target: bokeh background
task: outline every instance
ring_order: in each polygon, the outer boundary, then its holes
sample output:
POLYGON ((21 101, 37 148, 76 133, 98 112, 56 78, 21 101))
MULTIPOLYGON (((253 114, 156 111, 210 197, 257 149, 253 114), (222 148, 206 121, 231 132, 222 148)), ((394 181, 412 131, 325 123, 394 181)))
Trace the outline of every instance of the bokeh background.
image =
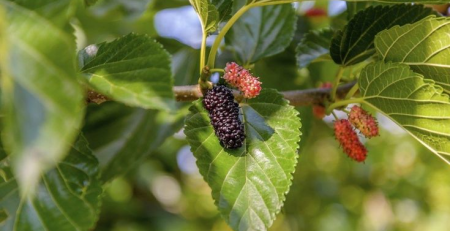
MULTIPOLYGON (((359 164, 350 160, 340 149, 332 134, 331 117, 320 120, 313 117, 311 107, 300 107, 303 126, 299 161, 285 205, 271 229, 275 231, 349 231, 354 230, 377 231, 450 231, 450 167, 383 116, 377 115, 382 129, 379 137, 365 141, 370 153, 366 163, 359 164)), ((96 231, 177 231, 230 230, 219 214, 211 197, 211 191, 200 175, 182 131, 168 139, 138 167, 109 183, 105 192, 103 205, 96 231)), ((81 7, 72 23, 76 29, 79 50, 90 44, 111 40, 131 32, 148 34, 163 44, 173 57, 172 66, 176 85, 194 84, 198 77, 198 62, 201 31, 197 16, 187 0, 100 0, 95 6, 85 9, 81 7)), ((299 16, 296 34, 290 47, 284 52, 256 63, 252 71, 262 79, 263 86, 281 90, 304 89, 318 86, 334 77, 337 67, 332 61, 317 62, 302 70, 296 67, 295 48, 307 31, 326 27, 341 28, 347 23, 346 4, 340 1, 331 1, 324 3, 305 2, 295 5, 299 16)), ((233 60, 233 55, 223 50, 218 61, 223 64, 233 60)), ((447 12, 447 6, 439 8, 443 13, 447 12)))

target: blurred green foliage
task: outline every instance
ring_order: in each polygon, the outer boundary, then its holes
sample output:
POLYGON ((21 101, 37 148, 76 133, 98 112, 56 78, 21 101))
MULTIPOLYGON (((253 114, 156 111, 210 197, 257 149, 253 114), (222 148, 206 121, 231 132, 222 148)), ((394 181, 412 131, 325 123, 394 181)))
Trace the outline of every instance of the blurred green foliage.
MULTIPOLYGON (((310 107, 300 108, 303 126, 299 161, 285 205, 271 229, 275 231, 347 231, 352 230, 379 231, 447 231, 450 223, 450 167, 392 124, 381 120, 383 128, 380 136, 366 142, 370 153, 364 164, 356 163, 343 154, 333 137, 330 124, 312 117, 310 107)), ((100 219, 95 230, 106 231, 190 230, 194 231, 211 230, 217 231, 230 230, 219 214, 211 197, 211 191, 196 169, 195 162, 181 132, 170 138, 139 166, 124 176, 107 183, 100 219)), ((165 9, 181 7, 189 4, 188 0, 118 0, 112 1, 104 0, 85 10, 80 9, 77 13, 77 20, 73 22, 76 28, 79 50, 90 44, 108 41, 131 32, 144 33, 154 37, 175 57, 173 65, 176 85, 194 83, 197 75, 196 50, 175 40, 159 36, 155 26, 155 15, 165 9)), ((254 69, 265 85, 282 90, 289 90, 316 87, 322 82, 331 81, 338 67, 330 61, 315 63, 301 70, 295 70, 295 47, 308 30, 332 26, 341 28, 347 17, 345 13, 334 17, 321 16, 307 17, 298 9, 299 18, 296 35, 292 43, 285 52, 262 60, 255 64, 254 69)), ((233 55, 223 51, 218 59, 218 63, 224 63, 231 60, 233 55)), ((320 5, 324 10, 328 5, 320 5)), ((162 27, 172 27, 168 24, 162 27)))

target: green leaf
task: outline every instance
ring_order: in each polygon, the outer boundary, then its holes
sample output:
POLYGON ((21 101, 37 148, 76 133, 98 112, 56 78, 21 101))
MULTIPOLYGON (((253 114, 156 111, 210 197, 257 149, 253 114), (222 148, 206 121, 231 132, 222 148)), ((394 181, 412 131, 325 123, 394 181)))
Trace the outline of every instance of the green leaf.
MULTIPOLYGON (((204 33, 211 33, 217 30, 218 25, 219 21, 219 11, 217 9, 214 5, 209 3, 209 0, 189 0, 189 1, 194 8, 198 15, 203 29, 204 33)), ((221 18, 223 16, 221 15, 220 15, 221 18)))
POLYGON ((217 9, 219 14, 218 23, 226 21, 231 17, 233 2, 233 0, 210 0, 213 5, 216 6, 217 9))
POLYGON ((265 230, 270 227, 277 213, 279 212, 290 186, 297 159, 297 151, 301 133, 299 129, 301 125, 298 112, 283 99, 281 95, 274 90, 263 90, 257 98, 249 100, 241 108, 245 124, 246 141, 243 147, 236 150, 223 149, 210 124, 208 113, 204 108, 201 100, 195 101, 186 120, 185 133, 192 150, 197 160, 197 165, 205 180, 211 188, 213 197, 220 212, 230 226, 235 230, 265 230))
POLYGON ((79 53, 80 64, 90 86, 98 92, 103 94, 115 100, 131 106, 135 106, 150 109, 156 109, 165 110, 172 109, 174 105, 174 95, 172 89, 173 83, 170 64, 170 56, 159 43, 144 35, 129 34, 112 42, 89 46, 79 53))
POLYGON ((367 8, 367 7, 372 5, 373 3, 369 1, 364 1, 366 2, 346 2, 347 12, 347 17, 349 20, 353 18, 354 15, 360 11, 361 11, 367 8))
POLYGON ((377 53, 381 60, 397 62, 408 64, 416 72, 423 74, 426 78, 430 78, 443 87, 448 92, 450 92, 450 41, 449 37, 450 31, 450 18, 439 18, 431 17, 427 19, 411 25, 406 25, 401 27, 397 26, 382 32, 376 37, 375 42, 377 53))
POLYGON ((148 110, 127 107, 121 104, 113 102, 108 102, 100 105, 90 105, 86 119, 86 124, 84 128, 84 133, 91 145, 92 150, 99 160, 102 171, 102 179, 104 182, 112 180, 116 176, 121 175, 141 163, 143 159, 151 154, 155 149, 159 147, 166 138, 172 135, 182 127, 184 115, 186 110, 180 110, 178 114, 170 114, 164 111, 148 110))
POLYGON ((363 69, 360 75, 359 82, 361 96, 365 103, 378 110, 390 118, 426 147, 445 161, 450 164, 450 161, 444 158, 450 156, 450 103, 449 96, 445 94, 440 86, 434 84, 432 80, 426 79, 421 75, 412 71, 407 64, 389 63, 378 62, 370 65, 363 69))
POLYGON ((297 59, 299 68, 303 68, 307 66, 312 62, 325 56, 329 53, 329 48, 331 43, 331 39, 334 33, 331 29, 325 29, 321 30, 312 31, 306 34, 302 40, 298 45, 297 50, 297 59))
MULTIPOLYGON (((4 28, 0 28, 2 37, 2 46, 0 58, 0 63, 2 71, 2 103, 4 131, 3 136, 5 147, 9 152, 23 193, 31 193, 38 181, 41 174, 52 167, 65 156, 79 131, 84 112, 84 93, 77 80, 77 72, 75 66, 75 36, 65 32, 70 28, 67 16, 67 10, 60 12, 53 17, 47 18, 35 12, 14 3, 0 1, 0 21, 6 22, 4 28), (64 13, 66 18, 63 25, 61 17, 64 13)), ((47 5, 42 5, 40 10, 46 9, 47 5)), ((53 9, 53 4, 49 3, 49 8, 53 9)), ((51 15, 49 9, 47 16, 51 15)))
POLYGON ((175 85, 179 86, 184 85, 190 85, 198 83, 198 78, 200 74, 199 71, 199 65, 200 50, 196 49, 193 49, 189 47, 185 47, 178 51, 177 53, 173 54, 172 61, 172 70, 174 77, 175 85))
POLYGON ((296 22, 297 18, 294 10, 290 4, 283 4, 285 5, 268 6, 252 8, 243 15, 233 26, 226 36, 226 43, 228 48, 235 53, 239 62, 247 64, 255 62, 262 58, 274 55, 283 51, 291 43, 296 27, 296 22))
POLYGON ((20 196, 18 185, 8 166, 4 166, 0 168, 0 172, 4 173, 0 176, 0 211, 6 212, 6 219, 0 225, 0 230, 38 231, 43 230, 86 231, 91 229, 97 221, 100 208, 102 189, 98 176, 98 162, 89 149, 86 140, 81 136, 71 149, 69 155, 54 168, 42 175, 42 179, 39 184, 34 198, 20 196))
POLYGON ((426 8, 421 5, 414 5, 398 4, 400 5, 370 7, 363 11, 358 12, 344 29, 338 32, 333 38, 330 50, 331 56, 336 63, 345 66, 353 65, 363 61, 375 54, 374 40, 377 33, 396 25, 403 25, 416 22, 434 13, 431 8, 426 8))

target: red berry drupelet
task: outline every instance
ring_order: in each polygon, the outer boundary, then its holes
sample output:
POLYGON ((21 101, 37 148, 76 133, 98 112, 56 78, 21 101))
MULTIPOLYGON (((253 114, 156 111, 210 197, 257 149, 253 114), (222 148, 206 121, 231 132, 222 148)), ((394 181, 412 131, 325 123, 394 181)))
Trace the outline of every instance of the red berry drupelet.
POLYGON ((349 114, 349 119, 352 125, 356 127, 366 138, 371 138, 379 135, 379 131, 377 122, 375 118, 366 111, 360 107, 358 106, 353 106, 349 114))
POLYGON ((258 77, 254 77, 250 72, 237 64, 233 62, 226 64, 225 73, 223 77, 230 85, 239 89, 243 94, 244 98, 253 98, 260 94, 261 88, 261 83, 258 77))
POLYGON ((334 123, 334 127, 335 137, 341 145, 344 151, 349 157, 358 162, 362 162, 366 159, 367 155, 367 150, 364 145, 360 141, 356 133, 348 120, 344 119, 340 119, 334 123))
POLYGON ((213 89, 208 90, 203 99, 204 107, 208 110, 211 123, 222 146, 229 149, 236 149, 241 147, 245 139, 244 125, 242 123, 239 118, 239 104, 234 101, 234 97, 230 89, 224 86, 214 86, 213 89))

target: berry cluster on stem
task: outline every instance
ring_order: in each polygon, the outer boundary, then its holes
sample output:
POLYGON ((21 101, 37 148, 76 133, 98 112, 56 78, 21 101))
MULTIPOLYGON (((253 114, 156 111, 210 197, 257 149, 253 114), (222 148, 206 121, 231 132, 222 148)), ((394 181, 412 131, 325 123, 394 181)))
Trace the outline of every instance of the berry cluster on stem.
POLYGON ((335 137, 341 145, 345 153, 351 158, 358 162, 362 162, 366 159, 367 155, 367 150, 364 145, 360 141, 357 134, 354 129, 353 126, 359 130, 366 138, 370 138, 378 135, 379 131, 377 122, 375 118, 362 108, 358 106, 353 106, 349 114, 349 119, 342 119, 338 120, 334 123, 334 127, 335 137))
POLYGON ((376 119, 366 111, 360 107, 358 106, 353 106, 349 114, 349 120, 353 126, 357 128, 366 138, 371 138, 377 136, 378 136, 379 132, 378 125, 376 119))
POLYGON ((253 98, 260 94, 261 88, 261 83, 258 77, 254 77, 249 71, 244 68, 233 62, 231 62, 226 64, 225 73, 223 77, 227 82, 229 84, 234 87, 238 88, 243 94, 244 98, 253 98))
POLYGON ((367 155, 367 150, 363 144, 360 141, 356 133, 348 120, 342 119, 335 121, 334 128, 335 137, 343 148, 343 150, 349 157, 358 162, 362 162, 366 159, 367 155))
POLYGON ((213 88, 207 91, 203 100, 203 104, 205 108, 209 113, 209 116, 216 135, 219 139, 221 145, 226 148, 233 149, 241 148, 245 139, 245 135, 244 126, 239 118, 239 104, 234 101, 234 97, 230 89, 224 86, 214 86, 213 88))

